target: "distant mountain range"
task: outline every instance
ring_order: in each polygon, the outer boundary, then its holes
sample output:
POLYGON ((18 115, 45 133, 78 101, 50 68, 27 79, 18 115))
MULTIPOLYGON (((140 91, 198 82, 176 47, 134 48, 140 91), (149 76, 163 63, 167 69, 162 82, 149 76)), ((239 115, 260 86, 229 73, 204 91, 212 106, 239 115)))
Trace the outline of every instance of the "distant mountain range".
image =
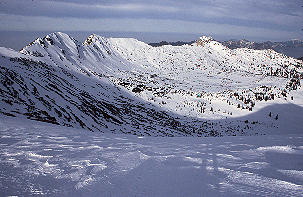
MULTIPOLYGON (((243 40, 238 40, 218 41, 221 43, 225 46, 231 49, 242 48, 256 49, 257 50, 272 49, 276 51, 277 52, 287 55, 287 56, 297 58, 302 60, 303 56, 303 41, 301 40, 296 39, 288 41, 278 42, 273 42, 269 41, 263 42, 257 42, 249 41, 245 39, 241 39, 243 40)), ((181 46, 185 44, 192 44, 197 41, 183 42, 184 41, 170 42, 162 41, 158 43, 150 43, 151 46, 156 47, 162 46, 164 45, 181 46)))
POLYGON ((220 42, 224 45, 232 49, 239 48, 246 48, 260 50, 267 49, 271 49, 275 50, 275 51, 286 55, 292 57, 298 58, 303 57, 303 41, 301 40, 294 40, 279 42, 273 42, 269 41, 260 43, 246 40, 247 39, 244 39, 240 40, 232 40, 220 42))
POLYGON ((193 41, 187 42, 182 41, 172 42, 162 41, 158 43, 149 43, 149 45, 154 47, 158 47, 166 45, 179 46, 186 45, 184 44, 189 44, 189 45, 194 43, 197 41, 193 41))

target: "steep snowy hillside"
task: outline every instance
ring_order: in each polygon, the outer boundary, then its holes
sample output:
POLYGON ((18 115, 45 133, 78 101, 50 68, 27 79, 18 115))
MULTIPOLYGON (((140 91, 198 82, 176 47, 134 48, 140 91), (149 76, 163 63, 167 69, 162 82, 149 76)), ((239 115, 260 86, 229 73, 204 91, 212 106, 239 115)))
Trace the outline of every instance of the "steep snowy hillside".
POLYGON ((105 38, 94 34, 88 37, 84 42, 80 43, 66 34, 57 32, 36 40, 18 52, 4 48, 0 48, 1 99, 0 112, 5 115, 22 117, 67 126, 105 132, 128 133, 137 135, 168 136, 189 136, 253 135, 265 133, 270 130, 275 131, 282 131, 276 127, 291 126, 296 133, 302 124, 299 117, 303 100, 301 82, 303 75, 302 61, 287 57, 272 50, 230 49, 206 36, 201 37, 198 42, 191 45, 152 47, 135 39, 119 38, 105 38), (284 111, 287 115, 281 113, 282 106, 289 106, 284 111), (293 108, 299 113, 293 114, 293 108), (287 125, 291 119, 293 125, 287 125))

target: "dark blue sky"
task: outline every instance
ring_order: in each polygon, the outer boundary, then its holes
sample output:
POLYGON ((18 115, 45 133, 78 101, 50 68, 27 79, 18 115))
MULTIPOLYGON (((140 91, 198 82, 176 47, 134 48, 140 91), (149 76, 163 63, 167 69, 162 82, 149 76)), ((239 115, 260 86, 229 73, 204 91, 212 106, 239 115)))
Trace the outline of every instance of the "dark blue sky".
MULTIPOLYGON (((186 35, 199 35, 204 34, 211 35, 220 39, 243 38, 258 40, 287 40, 295 38, 302 39, 303 35, 302 27, 303 25, 303 2, 300 0, 183 0, 151 0, 147 1, 137 0, 116 0, 114 1, 96 0, 6 0, 0 0, 0 31, 45 32, 61 31, 64 32, 111 32, 134 32, 134 38, 139 32, 149 36, 152 33, 157 33, 157 40, 170 40, 172 35, 179 35, 186 40, 186 35)), ((145 41, 155 41, 144 37, 145 41)), ((1 33, 3 39, 6 33, 1 33)))

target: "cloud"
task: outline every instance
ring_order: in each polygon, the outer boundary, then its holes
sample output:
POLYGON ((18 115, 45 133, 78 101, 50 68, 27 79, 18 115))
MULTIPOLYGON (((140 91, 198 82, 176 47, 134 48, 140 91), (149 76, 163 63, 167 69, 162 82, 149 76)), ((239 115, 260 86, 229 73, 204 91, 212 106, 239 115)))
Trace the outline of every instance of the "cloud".
POLYGON ((114 1, 102 0, 11 0, 2 0, 0 3, 0 12, 5 17, 1 19, 3 23, 8 24, 4 27, 8 29, 39 30, 45 29, 38 20, 48 21, 49 28, 60 29, 63 24, 68 28, 79 31, 83 31, 88 26, 84 24, 78 25, 81 21, 85 21, 89 26, 97 26, 101 24, 103 28, 108 28, 108 31, 123 28, 132 31, 136 31, 140 29, 158 32, 160 28, 159 24, 163 23, 167 24, 166 31, 174 31, 180 23, 192 24, 194 26, 183 26, 183 31, 193 31, 197 24, 212 24, 215 29, 219 31, 229 31, 226 26, 235 27, 232 34, 237 34, 237 28, 244 29, 261 33, 260 29, 284 34, 289 31, 289 35, 300 32, 303 20, 303 14, 300 0, 233 0, 189 0, 185 1, 169 0, 152 0, 148 1, 138 0, 116 0, 114 1), (36 21, 36 23, 25 25, 21 24, 15 19, 21 16, 18 20, 23 20, 22 17, 36 21), (148 27, 139 21, 158 21, 154 23, 150 23, 151 27, 148 27), (128 23, 129 26, 123 25, 128 23), (115 26, 119 24, 119 28, 115 26), (75 23, 68 23, 71 21, 75 23), (111 21, 112 23, 106 22, 111 21))
POLYGON ((129 3, 99 4, 94 3, 92 4, 88 3, 84 4, 74 3, 76 2, 54 1, 48 1, 44 0, 40 1, 18 0, 4 0, 0 7, 0 12, 8 14, 13 14, 27 16, 38 16, 61 17, 68 17, 91 18, 97 18, 104 17, 108 18, 123 17, 133 17, 140 13, 148 15, 152 13, 162 14, 174 12, 178 11, 178 8, 173 6, 146 4, 148 3, 129 3))
POLYGON ((221 24, 175 20, 166 19, 162 20, 148 19, 126 19, 122 20, 115 18, 109 18, 101 20, 97 19, 81 19, 68 17, 63 19, 46 17, 25 16, 13 16, 14 20, 6 20, 6 18, 12 18, 12 16, 0 14, 0 17, 5 20, 0 27, 0 31, 5 31, 11 24, 11 22, 15 23, 15 29, 11 29, 14 31, 21 31, 25 28, 29 28, 33 31, 79 31, 79 25, 82 31, 97 32, 143 32, 166 33, 181 33, 196 34, 219 35, 227 35, 230 37, 238 37, 243 38, 256 37, 276 39, 288 39, 300 36, 295 32, 272 30, 264 28, 247 27, 225 24, 221 24))

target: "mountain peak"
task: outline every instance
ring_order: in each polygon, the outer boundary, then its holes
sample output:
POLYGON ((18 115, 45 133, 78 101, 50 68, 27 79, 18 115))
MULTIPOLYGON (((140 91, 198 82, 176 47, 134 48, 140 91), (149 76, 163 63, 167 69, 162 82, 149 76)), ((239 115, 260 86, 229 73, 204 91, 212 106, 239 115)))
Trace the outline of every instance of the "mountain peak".
POLYGON ((205 46, 204 45, 204 44, 209 43, 212 41, 214 41, 214 39, 212 37, 203 35, 203 36, 200 37, 197 41, 197 45, 205 46))
POLYGON ((202 35, 204 36, 202 36, 197 40, 204 41, 213 41, 214 39, 210 36, 202 35))
POLYGON ((103 42, 107 39, 106 38, 93 33, 94 34, 92 34, 89 36, 87 38, 83 43, 83 45, 91 45, 97 41, 101 42, 99 41, 103 42))
POLYGON ((43 47, 45 47, 49 45, 54 45, 56 42, 61 43, 72 42, 76 42, 76 40, 68 35, 64 33, 60 32, 54 32, 52 33, 51 33, 42 38, 40 37, 39 37, 35 40, 22 49, 21 52, 24 49, 33 45, 39 45, 43 47))
POLYGON ((248 40, 244 38, 245 39, 241 39, 240 42, 245 42, 247 43, 252 42, 248 40))
POLYGON ((61 32, 54 32, 52 33, 51 33, 45 36, 45 37, 54 38, 64 37, 68 37, 70 36, 65 33, 61 32))

